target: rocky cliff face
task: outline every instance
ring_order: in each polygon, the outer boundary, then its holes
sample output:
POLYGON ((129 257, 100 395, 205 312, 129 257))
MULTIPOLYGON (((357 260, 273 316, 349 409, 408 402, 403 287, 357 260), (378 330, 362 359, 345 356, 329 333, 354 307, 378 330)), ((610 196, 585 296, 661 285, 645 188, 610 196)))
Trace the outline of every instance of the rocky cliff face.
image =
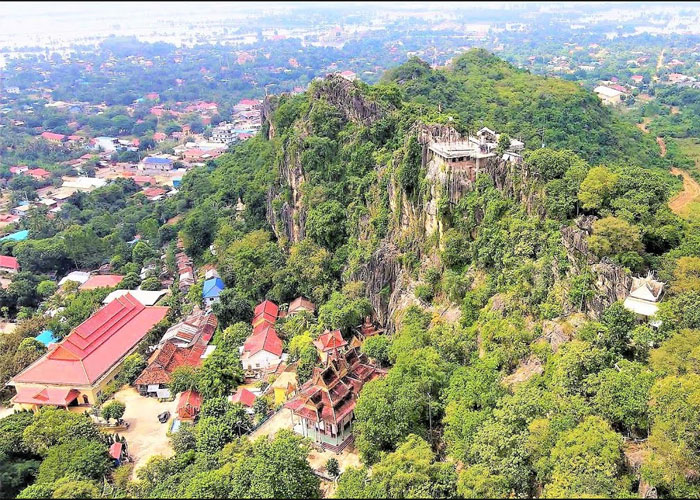
POLYGON ((284 238, 293 243, 303 240, 305 233, 306 209, 303 205, 302 201, 301 186, 305 180, 304 173, 299 154, 304 138, 300 137, 295 144, 287 144, 283 159, 278 168, 280 179, 280 185, 267 192, 267 218, 278 239, 284 238), (288 199, 282 199, 281 192, 283 188, 288 191, 288 199), (281 203, 279 209, 275 211, 275 205, 281 203))
POLYGON ((327 76, 321 84, 313 88, 312 96, 317 99, 324 98, 332 105, 342 112, 345 118, 349 121, 370 125, 383 115, 381 107, 375 102, 370 101, 364 98, 359 90, 354 83, 336 74, 332 74, 327 76))
POLYGON ((595 317, 599 317, 608 306, 617 301, 625 299, 629 291, 632 281, 628 271, 616 264, 606 257, 599 259, 588 249, 587 239, 592 232, 592 225, 596 218, 592 216, 584 216, 577 219, 574 225, 562 229, 562 243, 566 250, 568 259, 571 265, 569 275, 573 276, 583 273, 588 267, 595 277, 595 295, 586 304, 586 311, 595 317))

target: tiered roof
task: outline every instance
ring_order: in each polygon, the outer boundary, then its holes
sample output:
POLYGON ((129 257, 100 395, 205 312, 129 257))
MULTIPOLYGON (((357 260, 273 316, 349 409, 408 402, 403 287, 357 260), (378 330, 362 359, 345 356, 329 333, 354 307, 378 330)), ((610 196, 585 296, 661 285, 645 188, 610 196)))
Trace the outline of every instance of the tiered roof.
POLYGON ((80 325, 59 344, 49 352, 12 379, 15 383, 36 383, 60 385, 92 385, 98 380, 115 364, 134 348, 153 326, 165 317, 169 307, 145 307, 128 293, 102 308, 80 325))
POLYGON ((329 331, 327 330, 313 343, 320 351, 325 352, 332 351, 336 349, 342 348, 348 344, 344 339, 341 334, 340 330, 329 331))
POLYGON ((358 394, 365 383, 386 373, 368 362, 365 355, 360 353, 358 349, 351 349, 344 354, 329 356, 324 368, 315 368, 312 378, 301 387, 299 394, 284 406, 300 417, 316 422, 321 421, 331 424, 336 424, 354 410, 358 394))

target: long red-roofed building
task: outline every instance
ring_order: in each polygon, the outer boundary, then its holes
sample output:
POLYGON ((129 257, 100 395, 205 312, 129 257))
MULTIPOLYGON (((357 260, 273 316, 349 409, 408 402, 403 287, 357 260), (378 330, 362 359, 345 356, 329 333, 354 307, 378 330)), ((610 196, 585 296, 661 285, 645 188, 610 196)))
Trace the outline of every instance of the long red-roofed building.
POLYGON ((13 378, 8 385, 13 385, 18 392, 12 401, 16 408, 35 410, 44 405, 60 406, 87 405, 96 403, 106 385, 114 379, 123 360, 134 351, 152 327, 164 318, 168 311, 168 307, 146 307, 128 293, 106 305, 77 327, 61 342, 57 344, 47 353, 13 378))

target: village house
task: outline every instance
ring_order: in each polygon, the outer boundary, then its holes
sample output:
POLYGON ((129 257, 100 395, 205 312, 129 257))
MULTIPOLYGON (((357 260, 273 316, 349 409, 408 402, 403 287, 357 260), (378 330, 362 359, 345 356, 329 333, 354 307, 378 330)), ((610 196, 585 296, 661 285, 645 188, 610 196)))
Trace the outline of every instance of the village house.
POLYGON ((90 290, 98 288, 111 288, 117 286, 125 277, 121 275, 115 275, 105 274, 103 275, 93 275, 87 280, 79 286, 79 290, 90 290))
POLYGON ((253 334, 248 338, 240 349, 241 361, 244 371, 244 375, 248 378, 261 378, 264 373, 271 367, 276 366, 287 357, 283 354, 282 341, 278 336, 273 326, 265 322, 254 329, 253 334))
POLYGON ((41 134, 41 137, 46 140, 53 143, 58 144, 62 143, 66 140, 66 136, 64 135, 46 131, 41 134))
POLYGON ((622 97, 624 93, 617 89, 602 85, 595 88, 594 91, 602 101, 606 105, 619 105, 622 101, 622 97))
POLYGON ((218 324, 216 317, 212 314, 197 309, 182 321, 167 330, 149 360, 149 364, 134 382, 135 386, 140 394, 150 396, 171 397, 167 385, 174 370, 181 366, 198 367, 212 350, 207 348, 218 324))
POLYGON ((17 392, 12 401, 14 408, 36 410, 44 405, 62 407, 96 404, 104 389, 116 376, 125 358, 132 353, 151 328, 165 317, 169 307, 146 307, 128 293, 103 307, 73 330, 63 341, 55 345, 51 350, 13 378, 8 385, 14 386, 17 392))
POLYGON ((139 169, 144 170, 171 171, 174 167, 174 161, 170 158, 150 156, 143 159, 139 165, 139 169))
POLYGON ((254 404, 256 399, 256 395, 248 389, 241 387, 234 394, 229 397, 229 401, 234 404, 239 403, 243 406, 246 412, 252 415, 254 412, 254 404))
POLYGON ((202 295, 205 307, 208 309, 210 309, 214 303, 219 301, 219 296, 225 287, 223 281, 218 277, 211 277, 204 282, 203 286, 202 295))
POLYGON ((287 316, 291 316, 303 312, 307 312, 311 314, 315 313, 315 305, 310 301, 300 296, 292 301, 289 305, 287 311, 287 316))
POLYGON ((298 394, 284 406, 291 411, 294 431, 326 449, 339 453, 353 441, 352 426, 357 398, 364 384, 386 373, 369 362, 365 355, 360 353, 358 349, 352 349, 344 353, 330 355, 322 367, 316 367, 312 376, 299 390, 298 394))
POLYGON ((17 259, 11 256, 0 256, 0 272, 4 272, 14 274, 18 273, 20 270, 20 266, 17 259))
POLYGON ((26 174, 40 181, 46 180, 46 179, 50 178, 51 174, 52 173, 42 168, 34 168, 36 169, 31 169, 27 171, 26 170, 26 174))

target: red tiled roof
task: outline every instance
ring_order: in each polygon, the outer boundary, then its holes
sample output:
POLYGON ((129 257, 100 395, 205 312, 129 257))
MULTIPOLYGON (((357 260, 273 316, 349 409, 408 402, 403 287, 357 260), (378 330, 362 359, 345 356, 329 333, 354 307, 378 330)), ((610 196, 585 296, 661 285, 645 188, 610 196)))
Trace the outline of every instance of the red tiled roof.
POLYGON ((186 419, 195 417, 199 412, 202 400, 201 396, 197 391, 189 390, 181 393, 177 408, 177 412, 180 417, 186 419))
POLYGON ((314 343, 321 351, 327 351, 342 347, 347 345, 347 341, 344 340, 340 331, 339 330, 335 330, 331 332, 327 331, 318 338, 314 343))
POLYGON ((268 328, 273 327, 274 323, 269 319, 267 317, 263 317, 261 321, 254 326, 253 331, 253 335, 259 334, 268 328))
POLYGON ((45 139, 50 140, 56 140, 61 141, 66 137, 62 134, 59 134, 50 132, 46 131, 48 132, 44 132, 40 135, 45 139))
POLYGON ((240 403, 247 407, 252 408, 254 404, 256 397, 253 393, 248 390, 244 388, 239 388, 236 393, 232 395, 230 399, 232 403, 240 403))
POLYGON ((155 324, 164 318, 169 307, 146 307, 128 293, 106 305, 77 327, 59 344, 53 349, 12 379, 15 383, 40 383, 62 385, 92 385, 98 380, 115 364, 134 348, 155 324))
POLYGON ((275 329, 271 326, 264 329, 259 333, 251 335, 244 343, 244 352, 248 352, 251 356, 262 350, 264 350, 277 356, 281 356, 283 350, 282 347, 282 342, 276 333, 275 329))
POLYGON ((36 169, 31 169, 27 171, 27 174, 36 177, 43 177, 51 174, 50 173, 50 172, 42 168, 34 168, 36 169))
POLYGON ((47 405, 64 406, 69 404, 79 396, 79 391, 75 389, 55 388, 44 387, 43 389, 39 390, 31 388, 21 388, 17 391, 17 395, 12 400, 13 403, 47 405))
POLYGON ((302 297, 298 297, 292 301, 289 305, 288 309, 287 314, 290 314, 304 310, 306 310, 313 313, 315 310, 315 305, 310 301, 302 297))
POLYGON ((256 318, 263 313, 272 316, 276 319, 279 311, 279 307, 273 302, 269 300, 265 300, 256 306, 254 310, 254 318, 256 318))
POLYGON ((113 287, 117 285, 123 280, 124 276, 118 275, 93 275, 84 283, 78 288, 81 290, 88 290, 105 287, 109 288, 113 287))
POLYGON ((20 267, 18 261, 15 257, 7 256, 0 256, 0 268, 8 269, 12 269, 18 271, 19 271, 20 267))
POLYGON ((149 198, 153 197, 160 196, 166 193, 164 189, 156 187, 150 187, 148 188, 143 190, 143 194, 147 197, 149 198))

